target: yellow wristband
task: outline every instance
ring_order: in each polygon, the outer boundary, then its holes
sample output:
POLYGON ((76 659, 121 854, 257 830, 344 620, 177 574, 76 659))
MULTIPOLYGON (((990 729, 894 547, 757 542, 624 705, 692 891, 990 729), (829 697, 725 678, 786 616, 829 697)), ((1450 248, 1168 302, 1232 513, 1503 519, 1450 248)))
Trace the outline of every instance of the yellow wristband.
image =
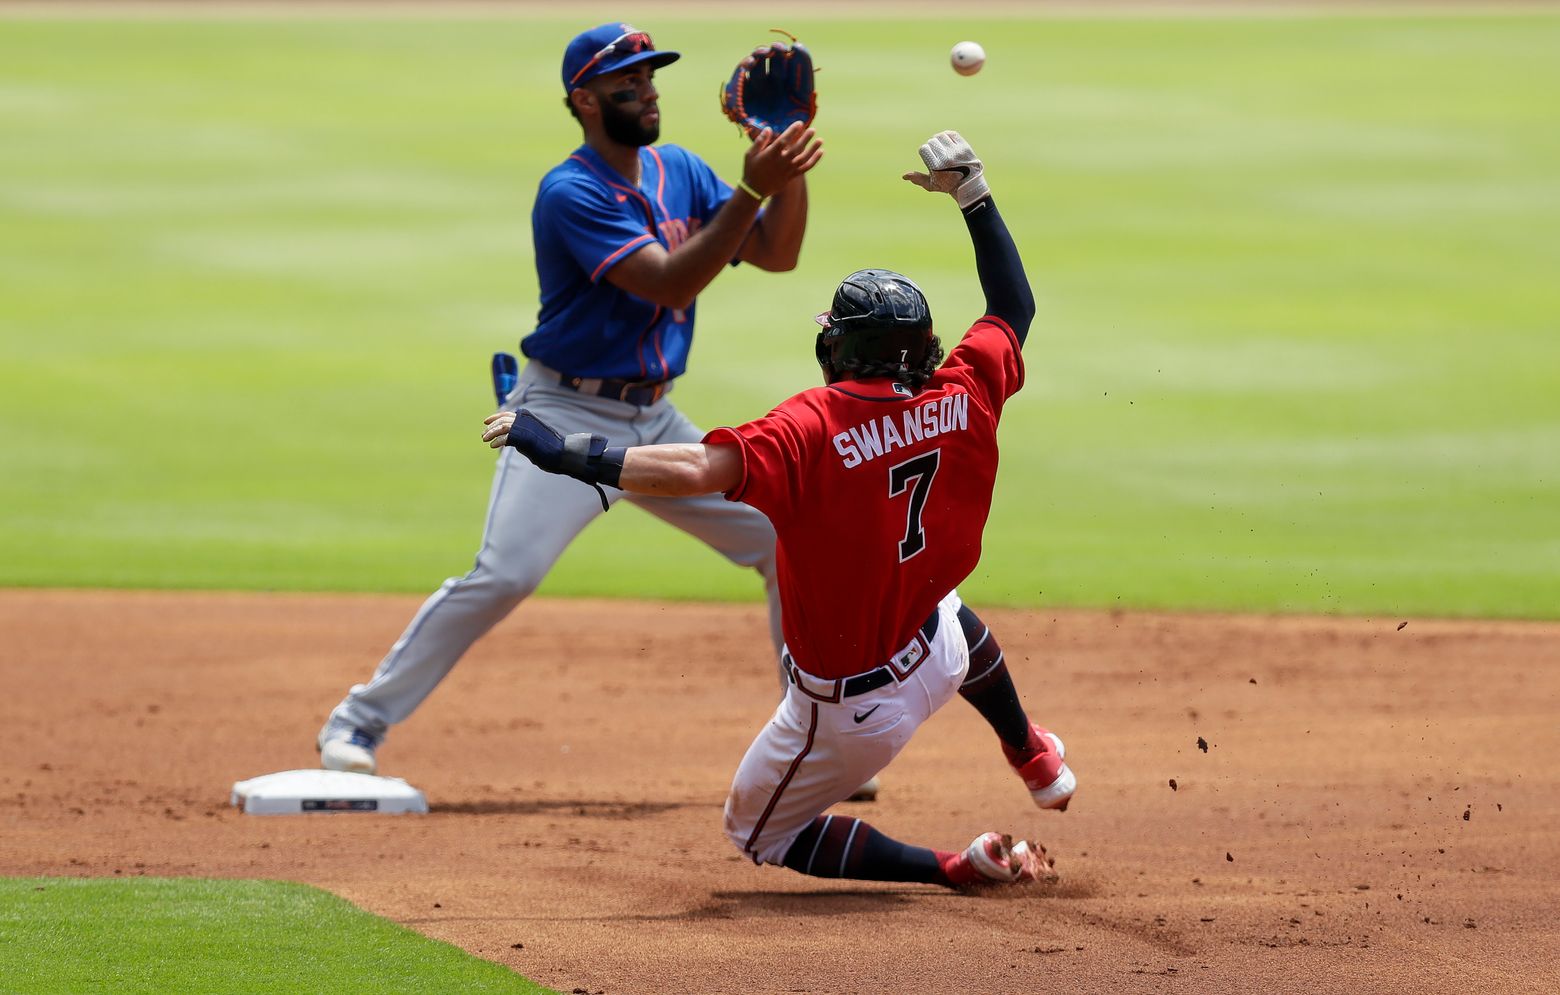
POLYGON ((739 182, 737 187, 761 204, 767 199, 761 195, 744 180, 739 182))

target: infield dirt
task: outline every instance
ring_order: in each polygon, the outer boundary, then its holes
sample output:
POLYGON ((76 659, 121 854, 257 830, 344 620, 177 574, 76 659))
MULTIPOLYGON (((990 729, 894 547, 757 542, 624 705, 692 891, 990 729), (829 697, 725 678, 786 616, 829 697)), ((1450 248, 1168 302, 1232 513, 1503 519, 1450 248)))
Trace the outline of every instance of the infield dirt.
POLYGON ((980 898, 933 888, 818 880, 744 861, 720 834, 720 807, 734 767, 778 695, 759 607, 536 600, 497 627, 381 750, 382 769, 427 791, 430 816, 247 817, 227 805, 232 781, 316 763, 313 737, 331 704, 368 673, 420 602, 403 597, 0 591, 1 875, 264 877, 305 881, 560 990, 599 992, 1551 992, 1560 988, 1560 624, 986 611, 1035 717, 1063 735, 1082 786, 1068 813, 1037 813, 975 713, 957 701, 936 716, 886 774, 879 802, 840 807, 899 839, 953 849, 991 827, 1041 839, 1058 859, 1061 885, 980 898))

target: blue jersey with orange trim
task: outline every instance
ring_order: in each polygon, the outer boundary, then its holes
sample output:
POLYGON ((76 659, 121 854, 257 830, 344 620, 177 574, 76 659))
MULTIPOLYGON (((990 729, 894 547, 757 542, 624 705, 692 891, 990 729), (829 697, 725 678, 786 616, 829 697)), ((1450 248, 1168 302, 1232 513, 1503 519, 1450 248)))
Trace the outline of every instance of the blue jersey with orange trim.
POLYGON ((604 278, 615 264, 654 241, 672 251, 711 219, 731 195, 731 189, 697 156, 673 144, 640 148, 641 183, 635 187, 588 146, 582 146, 543 177, 531 218, 541 300, 536 329, 520 341, 523 354, 561 372, 582 377, 658 381, 684 373, 694 326, 694 308, 667 309, 621 290, 604 278))

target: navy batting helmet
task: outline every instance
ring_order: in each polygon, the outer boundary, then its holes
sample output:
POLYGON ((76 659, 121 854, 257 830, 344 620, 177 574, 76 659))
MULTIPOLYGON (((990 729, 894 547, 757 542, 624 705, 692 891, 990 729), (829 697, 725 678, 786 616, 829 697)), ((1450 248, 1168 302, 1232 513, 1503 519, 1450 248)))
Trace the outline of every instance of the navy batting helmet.
POLYGON ((910 279, 894 271, 867 269, 850 274, 836 289, 830 310, 815 319, 824 329, 818 334, 815 347, 817 360, 828 382, 834 383, 849 372, 859 377, 877 376, 890 377, 920 387, 942 359, 940 344, 933 333, 933 321, 925 295, 910 279))

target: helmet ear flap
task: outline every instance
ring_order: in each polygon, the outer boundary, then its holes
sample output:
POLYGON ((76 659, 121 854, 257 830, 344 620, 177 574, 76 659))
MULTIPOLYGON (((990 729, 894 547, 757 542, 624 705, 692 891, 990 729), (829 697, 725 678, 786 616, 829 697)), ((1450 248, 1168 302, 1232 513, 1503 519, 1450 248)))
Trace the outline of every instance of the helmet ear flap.
POLYGON ((815 357, 827 383, 833 383, 839 378, 832 361, 832 348, 824 342, 827 334, 827 329, 819 332, 815 341, 815 357))

